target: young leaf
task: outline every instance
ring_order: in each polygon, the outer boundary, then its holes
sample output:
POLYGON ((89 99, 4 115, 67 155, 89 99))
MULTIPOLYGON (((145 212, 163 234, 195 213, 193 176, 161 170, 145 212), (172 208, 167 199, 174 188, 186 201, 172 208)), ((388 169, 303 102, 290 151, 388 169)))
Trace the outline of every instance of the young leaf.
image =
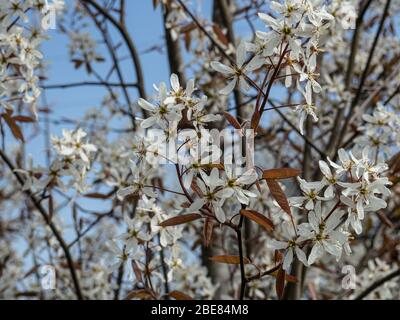
POLYGON ((284 210, 291 218, 292 216, 290 206, 285 194, 278 182, 274 180, 271 180, 267 179, 266 181, 270 191, 273 197, 277 202, 283 211, 284 210))
POLYGON ((138 264, 135 259, 131 261, 132 268, 134 272, 136 279, 138 282, 142 282, 143 284, 143 280, 142 273, 138 264))
POLYGON ((111 196, 110 195, 99 193, 87 193, 89 194, 85 194, 84 197, 98 199, 107 199, 111 196))
POLYGON ((223 32, 222 31, 220 27, 216 24, 213 25, 213 30, 216 35, 218 39, 223 45, 228 46, 229 42, 227 38, 223 32))
MULTIPOLYGON (((298 281, 296 277, 292 275, 288 274, 285 274, 285 281, 288 282, 297 283, 298 281)), ((276 278, 278 277, 279 271, 280 270, 277 270, 270 274, 272 276, 276 278)))
POLYGON ((185 48, 188 52, 190 50, 190 46, 192 38, 191 36, 191 32, 189 31, 185 33, 184 34, 184 38, 185 48))
POLYGON ((84 62, 83 60, 77 59, 74 59, 70 60, 74 63, 74 67, 75 69, 79 69, 84 62))
POLYGON ((151 300, 155 299, 154 294, 151 290, 147 289, 138 289, 140 290, 135 290, 128 293, 124 299, 125 300, 130 300, 134 298, 142 299, 143 300, 151 300))
POLYGON ((241 126, 238 120, 233 116, 229 113, 224 111, 223 113, 228 122, 236 129, 241 129, 241 126))
POLYGON ((193 300, 193 298, 186 294, 176 290, 169 292, 169 296, 177 300, 193 300))
POLYGON ((35 122, 35 121, 36 120, 31 117, 21 115, 17 115, 12 117, 15 121, 20 122, 28 123, 35 122))
POLYGON ((204 223, 203 235, 204 237, 204 245, 206 248, 210 245, 213 233, 214 225, 214 221, 207 217, 204 223))
POLYGON ((263 173, 263 179, 286 179, 295 177, 300 175, 302 170, 290 168, 280 168, 278 169, 274 169, 264 170, 263 173))
MULTIPOLYGON (((212 261, 221 263, 230 264, 240 264, 240 258, 239 256, 225 255, 217 255, 219 256, 214 256, 209 259, 212 260, 212 261)), ((246 264, 250 264, 251 263, 249 259, 244 257, 243 261, 245 265, 246 264)))
POLYGON ((200 214, 196 213, 189 213, 191 214, 187 214, 173 217, 164 221, 159 224, 159 226, 164 227, 173 226, 182 224, 190 222, 201 218, 202 217, 200 214))
POLYGON ((276 280, 276 292, 279 299, 280 301, 283 297, 285 282, 285 272, 282 267, 280 268, 279 268, 276 280))
POLYGON ((11 131, 15 138, 19 139, 20 141, 24 142, 24 139, 23 134, 20 128, 17 124, 15 120, 7 113, 4 113, 2 116, 9 127, 11 131))
POLYGON ((260 118, 261 120, 261 115, 258 109, 256 109, 253 114, 251 120, 251 128, 255 130, 256 132, 259 124, 260 118))
POLYGON ((252 220, 262 226, 265 230, 269 231, 273 231, 274 227, 272 221, 260 213, 256 211, 252 210, 242 210, 241 209, 240 214, 252 220))

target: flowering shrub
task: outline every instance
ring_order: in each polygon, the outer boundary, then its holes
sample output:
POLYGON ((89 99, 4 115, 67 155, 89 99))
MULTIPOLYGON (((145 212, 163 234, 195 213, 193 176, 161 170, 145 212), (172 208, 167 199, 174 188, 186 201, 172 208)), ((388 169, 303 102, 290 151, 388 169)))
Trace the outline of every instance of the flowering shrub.
POLYGON ((197 1, 169 0, 153 1, 154 9, 162 11, 166 50, 171 76, 147 93, 140 55, 133 40, 136 34, 129 32, 126 1, 76 0, 65 6, 63 1, 1 1, 0 35, 1 161, 0 222, 0 298, 113 299, 361 299, 397 299, 399 268, 399 182, 400 162, 399 63, 400 45, 395 24, 400 7, 396 0, 362 1, 354 0, 214 1, 212 20, 195 11, 197 1), (40 49, 42 41, 53 41, 34 22, 56 11, 59 31, 69 39, 69 58, 74 68, 86 73, 93 81, 55 85, 46 76, 45 59, 40 49), (46 90, 71 88, 89 85, 105 88, 104 98, 96 108, 87 110, 83 119, 72 119, 60 134, 49 130, 51 110, 43 96, 46 90), (26 153, 26 148, 35 143, 26 132, 35 126, 48 145, 44 162, 26 153), (49 289, 43 288, 42 265, 50 266, 56 275, 49 289), (247 33, 235 36, 235 24, 241 24, 247 33), (126 71, 126 60, 134 66, 135 76, 126 71), (45 131, 35 124, 45 119, 45 131), (109 65, 109 70, 97 69, 98 64, 109 65), (349 283, 342 270, 350 270, 349 283))

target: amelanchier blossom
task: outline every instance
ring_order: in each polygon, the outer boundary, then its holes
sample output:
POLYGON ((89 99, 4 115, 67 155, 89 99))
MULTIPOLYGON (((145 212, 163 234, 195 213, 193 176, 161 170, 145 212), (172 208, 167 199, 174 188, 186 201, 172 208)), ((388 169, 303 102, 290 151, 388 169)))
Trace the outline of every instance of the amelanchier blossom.
POLYGON ((271 249, 278 250, 285 250, 285 253, 283 261, 283 269, 290 272, 290 267, 292 263, 295 256, 305 265, 308 266, 306 255, 300 247, 299 245, 303 239, 299 238, 295 232, 290 222, 286 221, 282 223, 282 227, 284 240, 278 240, 272 239, 268 245, 271 249))
POLYGON ((227 86, 219 91, 219 93, 224 94, 228 94, 233 91, 238 84, 240 89, 249 90, 250 86, 247 78, 249 73, 255 70, 260 68, 264 63, 264 59, 256 56, 248 62, 246 62, 246 46, 245 42, 241 42, 237 49, 236 56, 236 64, 232 66, 225 65, 220 62, 216 61, 211 62, 211 66, 214 70, 219 72, 228 78, 229 82, 227 86))
MULTIPOLYGON (((103 86, 108 90, 99 104, 86 112, 81 121, 66 119, 57 121, 49 103, 40 100, 41 84, 48 82, 41 44, 48 36, 32 22, 50 14, 42 0, 0 1, 0 114, 2 145, 0 162, 1 182, 0 297, 74 299, 80 294, 86 299, 167 299, 187 296, 200 299, 225 298, 280 299, 278 282, 285 275, 283 283, 288 294, 307 299, 356 298, 375 282, 398 270, 395 261, 398 254, 398 203, 400 128, 397 67, 396 57, 400 55, 400 42, 393 28, 400 6, 392 2, 371 61, 369 55, 384 1, 370 2, 363 20, 354 61, 349 61, 354 24, 361 1, 290 0, 251 3, 244 9, 240 1, 231 1, 227 11, 232 14, 232 28, 223 20, 207 21, 196 11, 196 22, 189 13, 192 3, 165 0, 153 2, 162 9, 166 32, 166 41, 172 73, 167 82, 154 85, 154 96, 146 88, 132 43, 115 41, 114 25, 100 20, 102 14, 89 3, 68 7, 59 30, 68 36, 70 61, 97 82, 83 84, 103 86), (231 145, 235 139, 231 137, 221 146, 224 128, 231 132, 231 127, 240 132, 238 140, 244 145, 247 130, 254 130, 254 163, 234 163, 244 156, 231 145), (57 287, 51 291, 41 289, 36 273, 42 263, 53 264, 57 271, 57 287), (44 126, 44 136, 50 136, 43 162, 29 157, 29 143, 44 126), (357 266, 356 290, 344 290, 338 280, 344 266, 357 266), (133 54, 137 81, 129 84, 125 66, 133 54), (235 34, 237 21, 246 20, 250 32, 235 34), (57 135, 48 131, 65 122, 70 126, 57 135), (112 64, 104 77, 97 63, 112 64), (46 115, 42 122, 31 124, 37 119, 37 111, 46 115), (253 20, 258 19, 263 30, 253 30, 253 20), (16 247, 15 238, 25 242, 24 250, 16 247), (93 21, 100 31, 94 36, 90 28, 93 21), (110 54, 110 61, 102 55, 104 45, 110 54), (359 81, 368 63, 366 79, 359 81), (75 272, 79 290, 70 276, 75 272), (184 39, 185 53, 178 50, 184 39), (60 246, 60 236, 67 246, 60 246)), ((399 292, 396 280, 390 279, 367 297, 397 299, 399 292)), ((122 11, 117 2, 109 4, 109 14, 126 33, 122 11)), ((62 1, 52 1, 50 9, 63 10, 62 1)), ((222 11, 216 0, 214 14, 222 11)), ((157 45, 148 52, 165 47, 157 45)))

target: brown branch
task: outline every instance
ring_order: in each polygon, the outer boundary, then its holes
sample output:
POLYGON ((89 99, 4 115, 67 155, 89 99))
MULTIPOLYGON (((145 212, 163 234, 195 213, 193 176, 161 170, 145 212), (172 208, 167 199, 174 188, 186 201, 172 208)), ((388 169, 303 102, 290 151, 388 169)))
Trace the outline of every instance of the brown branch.
POLYGON ((180 83, 186 83, 186 79, 184 70, 184 66, 183 59, 181 53, 179 38, 175 40, 172 37, 171 32, 168 28, 166 24, 166 20, 169 13, 168 7, 162 4, 163 13, 162 11, 163 19, 163 23, 165 36, 165 40, 166 44, 170 71, 171 75, 173 73, 177 74, 180 80, 180 83))
POLYGON ((356 296, 354 300, 361 300, 365 298, 366 296, 378 288, 388 281, 389 281, 399 276, 400 276, 400 269, 399 269, 392 272, 386 276, 381 279, 376 281, 367 288, 357 296, 356 296))
MULTIPOLYGON (((366 80, 369 73, 370 66, 381 34, 383 30, 384 25, 390 6, 391 0, 387 0, 381 18, 379 26, 377 31, 371 48, 369 54, 365 67, 363 71, 357 91, 355 96, 353 99, 347 116, 344 120, 343 126, 337 126, 342 128, 335 134, 331 137, 335 140, 333 144, 331 144, 330 156, 333 157, 336 153, 344 137, 350 122, 353 113, 361 97, 362 91, 366 80), (338 136, 334 138, 333 136, 338 136)), ((350 84, 351 75, 347 74, 348 78, 348 87, 350 84)), ((349 64, 349 69, 352 68, 352 64, 349 64)), ((339 118, 337 125, 341 122, 339 118)), ((344 110, 340 112, 344 113, 344 110)), ((351 69, 349 73, 351 74, 351 69)), ((341 118, 344 116, 342 114, 341 118)))
POLYGON ((240 293, 239 300, 243 300, 244 298, 246 287, 247 280, 246 279, 244 261, 243 245, 242 234, 242 227, 244 219, 244 215, 241 215, 237 230, 236 229, 239 254, 240 266, 241 280, 240 293))
POLYGON ((145 87, 143 72, 139 56, 135 45, 127 30, 125 25, 116 20, 112 15, 95 1, 93 0, 82 0, 80 1, 88 3, 91 5, 111 23, 117 29, 124 40, 128 48, 129 52, 134 64, 137 80, 137 86, 140 96, 145 99, 147 98, 145 87))
MULTIPOLYGON (((122 88, 127 104, 127 111, 130 116, 133 128, 136 128, 135 115, 131 111, 131 106, 132 106, 130 97, 124 79, 115 50, 113 43, 112 45, 112 40, 106 27, 104 26, 97 20, 96 15, 93 14, 90 9, 86 4, 83 4, 90 15, 92 19, 101 33, 108 50, 111 58, 113 62, 113 68, 115 68, 116 73, 122 88)), ((124 21, 124 15, 125 1, 121 0, 121 25, 124 21)), ((106 85, 109 87, 111 85, 106 85)))
MULTIPOLYGON (((71 276, 77 297, 79 300, 83 300, 83 296, 81 290, 80 285, 71 254, 67 245, 65 241, 60 233, 57 228, 51 220, 49 216, 44 208, 32 193, 31 191, 27 190, 25 192, 41 215, 57 240, 65 256, 67 263, 71 276)), ((24 181, 18 172, 15 171, 16 168, 6 154, 0 149, 0 156, 7 165, 17 179, 21 186, 24 186, 24 181)))
POLYGON ((84 86, 100 86, 121 87, 136 87, 138 86, 134 83, 115 83, 96 81, 85 81, 81 82, 77 82, 71 83, 59 84, 43 85, 42 88, 45 89, 65 89, 84 86))

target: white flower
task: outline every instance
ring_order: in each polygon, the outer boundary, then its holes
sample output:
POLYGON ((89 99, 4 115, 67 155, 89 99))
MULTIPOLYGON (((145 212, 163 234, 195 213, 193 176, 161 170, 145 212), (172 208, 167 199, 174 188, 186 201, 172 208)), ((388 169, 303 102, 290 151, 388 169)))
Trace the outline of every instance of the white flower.
POLYGON ((236 172, 233 172, 231 165, 225 165, 224 167, 227 178, 225 184, 224 189, 225 187, 226 192, 224 196, 227 198, 234 196, 236 196, 240 203, 248 205, 249 203, 249 198, 253 198, 257 196, 257 194, 248 190, 244 188, 244 186, 253 184, 257 179, 258 177, 255 169, 250 169, 239 176, 236 176, 236 172))
POLYGON ((267 14, 263 13, 258 13, 259 18, 268 26, 273 30, 267 33, 265 32, 257 31, 256 36, 267 41, 266 47, 268 48, 268 53, 273 54, 273 48, 279 47, 277 46, 284 41, 288 41, 289 48, 292 52, 294 57, 298 60, 301 52, 301 41, 297 38, 296 34, 299 30, 295 27, 289 26, 285 20, 279 20, 274 18, 267 14))
POLYGON ((356 25, 357 13, 356 9, 352 2, 347 0, 341 2, 339 8, 336 12, 335 17, 339 20, 341 25, 343 29, 354 29, 356 25))
POLYGON ((175 74, 171 74, 170 81, 172 90, 168 93, 168 96, 164 101, 165 104, 177 104, 175 105, 185 104, 187 100, 191 100, 191 97, 195 89, 194 83, 193 79, 188 80, 186 86, 186 90, 183 90, 183 89, 180 84, 178 76, 175 74))
POLYGON ((162 227, 158 225, 169 217, 159 208, 153 213, 155 213, 151 220, 151 231, 153 235, 159 233, 160 237, 160 242, 161 246, 165 247, 174 243, 180 238, 182 237, 182 226, 166 227, 162 227))
POLYGON ((119 269, 122 265, 124 266, 124 270, 128 273, 130 279, 132 276, 132 267, 131 263, 132 259, 132 255, 126 250, 125 246, 121 247, 119 247, 115 241, 109 241, 107 245, 108 245, 109 250, 114 254, 115 260, 109 267, 109 272, 111 273, 119 269))
POLYGON ((299 260, 306 266, 308 266, 307 258, 305 254, 299 246, 301 241, 295 233, 291 222, 285 221, 282 224, 283 237, 285 238, 285 241, 278 241, 272 238, 268 243, 268 247, 275 250, 280 250, 284 249, 285 253, 283 263, 283 269, 289 272, 290 267, 293 260, 295 254, 299 260))
POLYGON ((163 129, 167 128, 170 122, 178 121, 182 118, 181 111, 183 109, 183 105, 176 105, 172 103, 168 104, 165 102, 167 98, 166 86, 163 82, 159 86, 159 105, 157 106, 149 102, 142 98, 138 99, 138 103, 140 107, 150 112, 150 116, 141 122, 141 128, 148 128, 154 125, 154 124, 158 124, 163 129))
POLYGON ((219 178, 219 173, 217 168, 213 168, 209 176, 202 171, 200 171, 201 176, 204 181, 197 179, 197 183, 202 193, 201 197, 194 201, 187 211, 194 212, 200 210, 205 205, 209 205, 213 208, 216 218, 221 222, 225 222, 226 217, 222 207, 224 200, 230 192, 226 189, 219 188, 224 184, 223 180, 219 178))
POLYGON ((375 210, 386 208, 387 204, 385 200, 377 197, 376 194, 382 194, 386 196, 390 195, 390 191, 385 185, 391 184, 390 183, 387 178, 380 178, 371 183, 364 181, 353 183, 340 182, 339 184, 345 188, 342 192, 343 195, 347 197, 351 196, 355 196, 356 209, 359 216, 364 216, 364 206, 368 205, 370 207, 375 208, 375 210))
POLYGON ((343 196, 340 197, 341 202, 347 206, 348 208, 348 215, 347 219, 345 223, 346 229, 350 225, 354 230, 357 234, 361 234, 362 230, 362 224, 361 222, 364 218, 364 210, 358 210, 356 209, 356 205, 350 198, 343 196))
POLYGON ((320 191, 322 190, 325 185, 321 182, 308 182, 298 177, 298 180, 300 184, 300 189, 302 190, 303 196, 299 197, 291 197, 289 200, 291 205, 297 207, 303 207, 304 204, 305 209, 310 210, 314 210, 314 205, 317 200, 328 200, 323 197, 319 196, 320 191))
POLYGON ((296 111, 300 111, 299 126, 299 130, 302 135, 304 135, 304 122, 308 116, 312 116, 312 117, 315 123, 316 122, 318 121, 318 118, 315 112, 316 110, 316 106, 312 104, 303 104, 296 107, 296 111))
POLYGON ((136 195, 140 195, 144 194, 150 197, 157 197, 153 190, 151 186, 146 184, 151 176, 155 172, 143 161, 139 166, 131 160, 130 163, 131 175, 129 177, 128 181, 125 182, 128 186, 122 188, 117 191, 117 195, 120 200, 124 199, 127 196, 132 194, 136 195))
POLYGON ((76 131, 71 131, 63 129, 62 133, 63 135, 62 139, 60 139, 53 137, 52 141, 56 149, 61 155, 69 157, 76 157, 81 160, 88 165, 90 164, 89 157, 90 153, 97 151, 96 146, 82 140, 87 134, 81 128, 76 131))
POLYGON ((24 177, 24 183, 22 189, 24 191, 31 190, 29 191, 36 192, 42 189, 42 188, 46 186, 40 181, 40 177, 41 177, 44 171, 44 169, 39 167, 35 168, 33 165, 33 159, 30 155, 28 158, 28 167, 26 170, 20 169, 15 169, 14 171, 19 173, 23 175, 24 177))
POLYGON ((138 248, 138 244, 141 242, 150 240, 149 234, 144 230, 143 225, 143 220, 135 218, 129 218, 126 213, 124 216, 125 223, 127 224, 128 228, 127 232, 119 236, 118 239, 122 240, 126 246, 126 251, 132 253, 130 254, 135 254, 138 248))
POLYGON ((321 203, 319 200, 315 206, 314 211, 310 211, 308 215, 308 223, 299 224, 299 233, 303 239, 309 239, 313 240, 313 246, 310 254, 308 258, 308 263, 311 265, 318 259, 323 256, 325 250, 326 251, 335 256, 338 261, 341 257, 342 251, 341 241, 343 240, 343 235, 339 231, 335 231, 335 229, 339 224, 344 213, 340 210, 336 210, 332 212, 322 212, 321 203))
POLYGON ((223 74, 228 77, 230 81, 226 87, 219 91, 222 94, 226 95, 233 91, 238 82, 240 87, 246 90, 248 90, 250 87, 246 79, 246 73, 253 71, 261 67, 265 60, 258 56, 256 56, 247 63, 246 63, 246 46, 243 40, 237 48, 236 59, 236 66, 228 66, 216 61, 211 62, 211 67, 215 70, 223 74))
POLYGON ((343 149, 342 148, 338 150, 338 156, 341 163, 341 165, 339 165, 333 162, 329 159, 328 160, 331 166, 336 169, 336 174, 339 175, 345 172, 347 172, 351 173, 356 164, 356 160, 352 154, 351 151, 348 153, 343 149))
POLYGON ((335 185, 336 185, 341 174, 332 173, 332 172, 328 165, 325 161, 319 160, 319 165, 320 169, 324 176, 323 182, 327 187, 324 192, 324 197, 327 198, 333 198, 335 194, 335 185))
POLYGON ((314 73, 316 65, 307 65, 309 66, 304 66, 302 70, 295 70, 298 71, 300 75, 298 79, 298 87, 299 89, 303 94, 305 98, 308 105, 312 105, 312 94, 313 92, 317 93, 321 92, 322 89, 318 82, 314 79, 320 75, 316 73, 314 73), (305 92, 302 91, 300 87, 300 82, 304 82, 302 81, 306 81, 305 90, 305 92))

